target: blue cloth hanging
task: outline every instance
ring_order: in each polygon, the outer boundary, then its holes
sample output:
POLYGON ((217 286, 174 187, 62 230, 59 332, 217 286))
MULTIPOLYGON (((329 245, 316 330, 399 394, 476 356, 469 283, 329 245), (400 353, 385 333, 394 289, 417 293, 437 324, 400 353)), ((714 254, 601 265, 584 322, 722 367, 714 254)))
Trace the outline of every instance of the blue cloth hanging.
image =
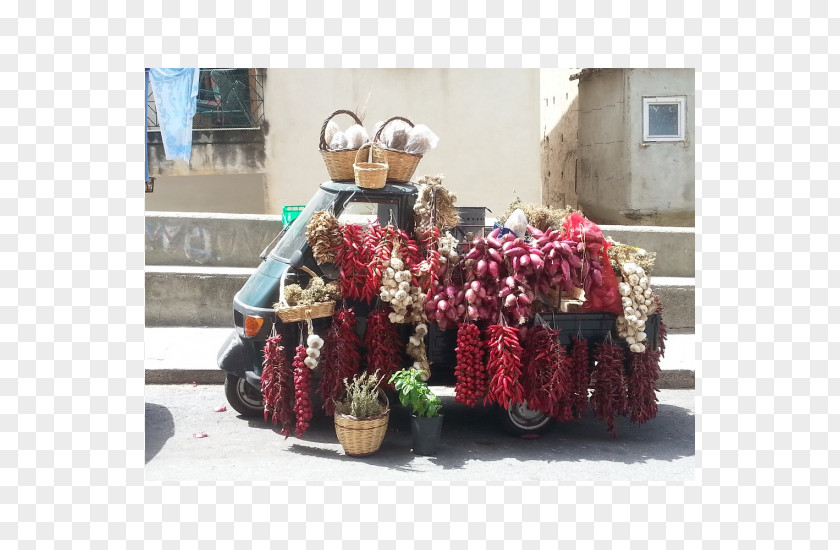
POLYGON ((149 182, 148 148, 148 100, 149 78, 149 70, 146 68, 144 72, 145 76, 144 112, 145 113, 144 122, 144 136, 145 152, 144 156, 145 162, 145 182, 149 182))
POLYGON ((196 99, 198 94, 199 80, 199 68, 151 68, 149 72, 157 110, 158 118, 166 159, 170 160, 181 159, 190 162, 192 142, 192 121, 196 111, 196 99))

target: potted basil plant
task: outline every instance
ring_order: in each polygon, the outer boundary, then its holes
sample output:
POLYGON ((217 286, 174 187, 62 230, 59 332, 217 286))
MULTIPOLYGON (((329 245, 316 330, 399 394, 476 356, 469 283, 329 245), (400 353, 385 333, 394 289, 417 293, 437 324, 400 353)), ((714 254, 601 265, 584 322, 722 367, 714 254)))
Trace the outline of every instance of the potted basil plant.
POLYGON ((420 455, 435 455, 440 440, 443 417, 440 413, 441 405, 440 398, 433 393, 428 386, 421 378, 422 372, 412 368, 408 368, 395 372, 389 380, 397 392, 402 406, 411 407, 412 412, 411 421, 412 444, 413 452, 420 455))

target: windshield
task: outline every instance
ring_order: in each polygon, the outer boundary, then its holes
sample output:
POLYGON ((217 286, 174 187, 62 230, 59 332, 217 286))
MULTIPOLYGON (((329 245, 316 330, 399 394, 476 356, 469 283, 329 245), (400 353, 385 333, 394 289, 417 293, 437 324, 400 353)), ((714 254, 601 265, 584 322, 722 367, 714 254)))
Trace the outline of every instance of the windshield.
POLYGON ((338 221, 342 224, 349 223, 360 225, 367 225, 374 222, 378 222, 381 225, 393 224, 398 226, 398 205, 395 200, 368 201, 363 197, 356 198, 354 197, 345 204, 338 217, 338 221))
POLYGON ((307 223, 314 213, 328 208, 336 198, 335 194, 319 189, 306 206, 299 216, 290 225, 271 254, 290 264, 290 258, 293 253, 298 250, 302 250, 307 244, 305 233, 307 223))

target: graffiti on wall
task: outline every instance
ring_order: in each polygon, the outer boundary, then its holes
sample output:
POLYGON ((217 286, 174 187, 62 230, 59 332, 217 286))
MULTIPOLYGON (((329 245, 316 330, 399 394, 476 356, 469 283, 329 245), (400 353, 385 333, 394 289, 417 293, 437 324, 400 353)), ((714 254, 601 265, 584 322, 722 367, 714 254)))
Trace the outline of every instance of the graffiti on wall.
POLYGON ((147 260, 151 264, 196 265, 214 266, 219 265, 246 266, 250 267, 259 261, 259 255, 266 246, 273 241, 279 230, 275 225, 231 224, 209 223, 205 220, 188 220, 181 223, 176 218, 153 218, 146 220, 145 233, 147 260))
POLYGON ((147 252, 159 250, 167 254, 182 255, 190 263, 205 264, 213 260, 213 238, 211 232, 203 226, 194 224, 176 225, 146 221, 146 246, 147 252))

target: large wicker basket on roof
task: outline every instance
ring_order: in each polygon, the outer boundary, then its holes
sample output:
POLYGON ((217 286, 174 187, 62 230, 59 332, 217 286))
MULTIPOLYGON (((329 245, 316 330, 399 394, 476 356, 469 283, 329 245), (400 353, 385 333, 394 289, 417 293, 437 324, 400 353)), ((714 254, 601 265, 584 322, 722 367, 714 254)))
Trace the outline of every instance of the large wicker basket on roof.
MULTIPOLYGON (((387 180, 399 183, 406 183, 410 181, 423 155, 410 153, 385 147, 385 161, 388 165, 388 169, 387 180)), ((406 123, 413 128, 415 124, 408 119, 400 116, 395 116, 385 121, 377 131, 373 139, 374 142, 381 143, 381 135, 384 128, 393 121, 400 120, 406 123)))
POLYGON ((358 149, 352 149, 330 150, 325 136, 328 124, 334 117, 340 114, 345 114, 351 116, 357 125, 362 123, 358 116, 350 110, 337 110, 327 117, 322 126, 320 134, 319 148, 328 171, 331 180, 338 182, 354 181, 354 171, 353 167, 358 149))

